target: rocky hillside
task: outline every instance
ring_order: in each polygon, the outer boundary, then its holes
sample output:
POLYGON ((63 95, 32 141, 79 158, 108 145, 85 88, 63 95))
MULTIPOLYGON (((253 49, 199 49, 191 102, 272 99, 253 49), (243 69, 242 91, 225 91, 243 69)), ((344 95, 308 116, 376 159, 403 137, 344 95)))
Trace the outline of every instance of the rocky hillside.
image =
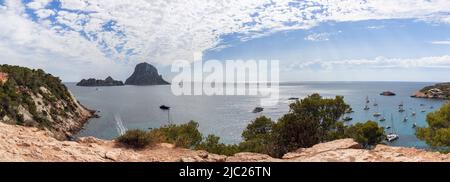
POLYGON ((163 76, 159 74, 157 69, 153 66, 149 64, 144 62, 139 64, 135 67, 134 73, 126 80, 125 84, 128 85, 140 85, 138 86, 147 85, 166 85, 170 83, 166 81, 161 77, 163 76))
POLYGON ((83 125, 93 114, 92 112, 82 106, 78 102, 65 86, 62 84, 60 79, 44 72, 43 70, 34 70, 17 66, 1 65, 0 70, 2 77, 0 84, 0 122, 35 127, 49 131, 56 138, 61 140, 66 139, 81 129, 83 125))
POLYGON ((0 161, 78 161, 101 162, 128 161, 169 162, 169 161, 196 162, 264 162, 268 161, 275 162, 285 161, 306 162, 312 161, 319 162, 357 162, 406 161, 410 162, 421 161, 443 161, 450 162, 450 154, 443 154, 410 148, 392 147, 381 145, 372 150, 361 149, 359 145, 351 139, 344 139, 316 145, 310 148, 300 149, 294 152, 286 154, 282 159, 276 159, 264 154, 246 153, 239 153, 229 157, 221 155, 211 154, 204 151, 196 151, 187 149, 177 148, 170 144, 159 144, 153 147, 140 150, 127 149, 116 145, 116 142, 101 140, 92 137, 82 138, 77 141, 62 141, 56 140, 48 130, 42 130, 38 128, 4 124, 0 122, 0 161))
POLYGON ((413 94, 411 97, 421 98, 440 99, 450 99, 450 82, 448 83, 442 83, 436 84, 432 86, 428 86, 413 94))

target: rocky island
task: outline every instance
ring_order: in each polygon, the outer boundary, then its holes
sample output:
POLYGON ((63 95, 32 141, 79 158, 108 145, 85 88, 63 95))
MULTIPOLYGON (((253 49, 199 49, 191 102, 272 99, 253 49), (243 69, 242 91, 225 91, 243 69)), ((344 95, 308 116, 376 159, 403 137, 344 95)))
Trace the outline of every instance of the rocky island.
POLYGON ((79 86, 91 87, 98 86, 122 86, 125 84, 121 81, 118 81, 113 79, 113 78, 109 76, 104 80, 99 80, 92 78, 85 80, 87 79, 85 79, 82 80, 75 85, 79 86))
POLYGON ((166 85, 171 84, 162 78, 162 75, 159 74, 157 69, 152 65, 144 62, 139 64, 135 67, 134 73, 126 80, 125 84, 128 85, 135 85, 139 86, 150 85, 166 85))
POLYGON ((411 97, 418 98, 440 99, 450 99, 450 82, 446 82, 448 83, 442 83, 436 84, 432 86, 428 86, 413 94, 411 97))

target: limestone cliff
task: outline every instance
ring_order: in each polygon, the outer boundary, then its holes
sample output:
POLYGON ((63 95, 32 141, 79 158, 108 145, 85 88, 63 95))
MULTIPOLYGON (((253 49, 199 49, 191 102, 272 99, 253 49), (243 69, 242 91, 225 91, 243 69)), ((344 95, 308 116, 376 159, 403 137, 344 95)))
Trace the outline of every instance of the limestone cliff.
POLYGON ((174 147, 172 144, 159 144, 156 146, 140 150, 127 149, 116 145, 115 141, 110 141, 102 140, 90 137, 82 138, 77 141, 59 141, 52 137, 52 134, 48 131, 32 127, 25 127, 0 123, 0 161, 68 161, 107 162, 121 161, 168 162, 180 161, 185 162, 277 162, 285 161, 290 162, 328 162, 332 161, 347 162, 379 162, 383 161, 396 162, 400 161, 405 162, 443 161, 450 162, 450 154, 442 154, 435 152, 429 152, 412 148, 392 147, 381 145, 372 150, 361 149, 359 145, 351 139, 344 139, 316 145, 310 148, 300 149, 294 152, 286 154, 282 159, 276 159, 264 154, 246 153, 239 153, 229 157, 221 155, 212 154, 204 151, 198 151, 174 147))

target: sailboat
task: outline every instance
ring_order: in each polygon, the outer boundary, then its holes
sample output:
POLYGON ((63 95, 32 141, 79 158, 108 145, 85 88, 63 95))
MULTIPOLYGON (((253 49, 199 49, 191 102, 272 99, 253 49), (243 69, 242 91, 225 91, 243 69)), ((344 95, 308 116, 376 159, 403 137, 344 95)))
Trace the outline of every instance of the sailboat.
POLYGON ((406 113, 404 117, 403 122, 404 122, 408 121, 409 117, 408 119, 408 114, 406 113))
POLYGON ((376 109, 377 112, 376 112, 372 115, 377 118, 381 116, 382 114, 379 112, 378 111, 378 104, 376 102, 376 100, 375 100, 373 105, 377 108, 376 109))
POLYGON ((377 112, 372 115, 375 117, 380 117, 382 114, 378 112, 377 112))
POLYGON ((367 95, 366 97, 366 102, 367 104, 370 103, 369 97, 367 95))
POLYGON ((383 117, 378 121, 382 122, 386 121, 385 117, 383 117))
POLYGON ((403 112, 406 110, 402 107, 404 106, 402 102, 399 106, 398 112, 399 110, 399 112, 403 112))
POLYGON ((376 100, 375 98, 373 106, 378 106, 378 102, 377 104, 376 100))
POLYGON ((387 141, 390 142, 395 141, 395 140, 399 139, 399 135, 397 135, 395 130, 394 123, 393 115, 391 113, 391 125, 392 123, 391 133, 386 136, 387 141))
POLYGON ((365 111, 369 110, 370 110, 370 109, 367 104, 366 104, 364 108, 364 110, 367 110, 365 111))

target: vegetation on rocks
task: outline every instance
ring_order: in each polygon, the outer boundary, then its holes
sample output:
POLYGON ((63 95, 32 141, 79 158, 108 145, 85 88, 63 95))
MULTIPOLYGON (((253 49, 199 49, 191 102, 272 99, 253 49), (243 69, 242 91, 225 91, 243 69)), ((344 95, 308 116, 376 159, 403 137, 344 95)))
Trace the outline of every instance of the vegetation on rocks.
POLYGON ((448 150, 450 146, 450 102, 449 102, 437 111, 427 114, 427 119, 428 127, 418 128, 416 132, 416 136, 420 139, 425 141, 429 145, 435 147, 440 147, 444 150, 448 150))
MULTIPOLYGON (((0 67, 0 71, 8 74, 8 81, 4 84, 0 86, 0 118, 7 116, 10 120, 18 122, 16 123, 24 126, 25 122, 23 117, 18 110, 20 105, 26 109, 32 116, 34 120, 38 122, 39 126, 48 127, 49 121, 45 118, 46 113, 41 113, 36 109, 36 105, 33 100, 32 95, 41 94, 44 98, 44 103, 40 104, 53 104, 59 100, 69 101, 71 99, 66 87, 62 84, 60 79, 49 74, 46 74, 42 69, 34 70, 17 66, 1 65, 0 67), (47 93, 40 88, 43 87, 50 91, 47 93)), ((69 110, 73 110, 75 106, 71 104, 68 104, 65 109, 69 110)), ((52 114, 57 114, 56 111, 52 114)))
POLYGON ((66 87, 59 78, 47 73, 40 69, 32 69, 16 66, 4 65, 0 65, 0 74, 7 75, 7 79, 0 84, 0 121, 8 123, 49 129, 58 133, 56 137, 64 138, 67 133, 82 126, 81 120, 90 116, 89 112, 85 109, 80 107, 76 100, 72 96, 66 87))
POLYGON ((156 143, 155 138, 148 132, 147 132, 140 130, 129 130, 123 135, 117 138, 117 141, 129 147, 136 148, 143 148, 147 146, 152 145, 156 143))

